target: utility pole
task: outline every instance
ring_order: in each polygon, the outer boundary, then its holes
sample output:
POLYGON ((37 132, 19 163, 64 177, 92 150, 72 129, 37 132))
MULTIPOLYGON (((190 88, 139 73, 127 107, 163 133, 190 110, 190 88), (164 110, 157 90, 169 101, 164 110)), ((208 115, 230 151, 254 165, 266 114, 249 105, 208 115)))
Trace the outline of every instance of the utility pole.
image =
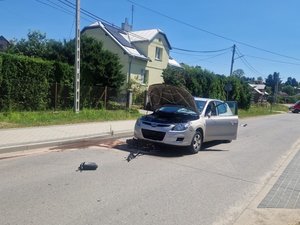
POLYGON ((234 59, 235 61, 234 57, 235 57, 236 46, 234 43, 233 47, 233 51, 231 63, 230 76, 232 75, 233 69, 234 59))
POLYGON ((134 19, 133 21, 134 13, 134 5, 132 5, 131 12, 131 27, 133 30, 133 25, 134 19))
POLYGON ((75 33, 76 31, 75 37, 76 41, 75 46, 75 70, 74 89, 74 111, 77 113, 79 113, 80 107, 80 0, 76 0, 76 26, 75 33))

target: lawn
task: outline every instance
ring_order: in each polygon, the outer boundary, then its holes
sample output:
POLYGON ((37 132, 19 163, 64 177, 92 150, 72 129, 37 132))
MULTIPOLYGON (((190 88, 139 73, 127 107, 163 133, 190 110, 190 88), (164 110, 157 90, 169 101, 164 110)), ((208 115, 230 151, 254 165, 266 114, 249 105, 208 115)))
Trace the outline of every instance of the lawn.
POLYGON ((251 117, 267 115, 277 114, 285 112, 288 112, 288 107, 284 105, 279 104, 275 104, 272 106, 258 106, 252 105, 249 110, 244 110, 240 109, 238 113, 240 118, 251 117))
MULTIPOLYGON (((71 110, 67 111, 50 111, 28 112, 4 112, 0 113, 0 128, 15 128, 22 127, 41 126, 54 125, 69 124, 89 122, 111 121, 122 120, 137 119, 141 114, 136 110, 90 110, 86 109, 79 112, 80 113, 75 113, 71 110)), ((239 110, 239 117, 241 118, 258 116, 265 115, 276 114, 289 111, 287 106, 281 105, 276 105, 267 107, 257 106, 251 106, 249 110, 239 110)))
POLYGON ((67 111, 50 111, 28 112, 6 112, 0 113, 0 128, 14 128, 19 127, 42 126, 52 125, 69 124, 88 122, 92 122, 109 121, 122 120, 135 119, 139 117, 140 113, 136 110, 88 110, 86 109, 76 113, 71 110, 67 111))

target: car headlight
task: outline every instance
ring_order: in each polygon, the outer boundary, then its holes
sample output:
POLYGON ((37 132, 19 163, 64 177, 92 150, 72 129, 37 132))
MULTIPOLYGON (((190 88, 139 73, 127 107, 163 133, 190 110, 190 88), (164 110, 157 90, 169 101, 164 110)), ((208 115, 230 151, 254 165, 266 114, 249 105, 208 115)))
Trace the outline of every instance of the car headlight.
POLYGON ((187 129, 188 129, 189 125, 190 127, 190 122, 186 122, 188 123, 180 123, 175 125, 172 129, 174 131, 183 131, 187 129))
POLYGON ((135 126, 141 126, 141 122, 140 118, 138 119, 137 120, 135 126))

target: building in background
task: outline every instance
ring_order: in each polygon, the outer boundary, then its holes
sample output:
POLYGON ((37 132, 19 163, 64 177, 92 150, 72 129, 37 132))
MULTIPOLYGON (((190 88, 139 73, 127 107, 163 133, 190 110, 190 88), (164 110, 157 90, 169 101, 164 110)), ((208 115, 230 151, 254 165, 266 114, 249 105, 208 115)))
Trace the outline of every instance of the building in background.
POLYGON ((123 71, 127 76, 127 82, 133 79, 147 86, 152 84, 163 83, 162 72, 168 65, 173 66, 180 67, 180 65, 175 59, 171 58, 169 53, 171 48, 171 46, 165 33, 159 29, 155 29, 136 31, 131 31, 131 24, 130 26, 126 19, 121 28, 100 22, 97 22, 83 28, 82 33, 102 42, 103 44, 103 48, 112 52, 118 55, 123 66, 123 71))
POLYGON ((266 85, 264 84, 249 84, 250 88, 251 86, 252 93, 252 97, 251 102, 254 103, 263 103, 267 102, 267 99, 269 95, 270 94, 266 92, 266 85))
POLYGON ((0 51, 4 51, 9 47, 10 43, 10 42, 1 35, 0 38, 0 51))

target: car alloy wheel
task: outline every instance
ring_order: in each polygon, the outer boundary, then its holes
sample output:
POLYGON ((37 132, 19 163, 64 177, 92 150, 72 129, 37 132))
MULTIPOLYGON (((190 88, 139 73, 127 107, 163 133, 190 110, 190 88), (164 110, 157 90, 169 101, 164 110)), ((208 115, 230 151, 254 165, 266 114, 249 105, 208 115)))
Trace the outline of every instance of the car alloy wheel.
POLYGON ((194 154, 198 153, 199 150, 201 150, 202 144, 202 133, 200 131, 196 131, 196 132, 192 140, 192 142, 189 148, 190 152, 190 153, 194 154))

